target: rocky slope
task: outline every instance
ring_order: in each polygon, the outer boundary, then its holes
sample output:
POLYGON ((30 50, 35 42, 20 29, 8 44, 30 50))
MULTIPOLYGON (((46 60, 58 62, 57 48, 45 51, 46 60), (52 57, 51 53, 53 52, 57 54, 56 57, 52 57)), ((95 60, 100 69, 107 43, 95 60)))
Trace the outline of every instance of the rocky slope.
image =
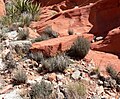
MULTIPOLYGON (((2 28, 0 32, 1 36, 0 41, 0 99, 29 99, 33 98, 38 99, 55 99, 119 99, 120 97, 120 48, 119 44, 120 38, 120 14, 119 12, 120 8, 120 4, 119 0, 43 0, 33 0, 33 3, 37 2, 41 4, 41 14, 39 17, 40 20, 31 23, 29 27, 19 27, 18 25, 18 30, 15 29, 5 32, 5 36, 4 34, 2 28), (84 59, 75 59, 64 55, 59 57, 59 54, 56 59, 56 54, 65 53, 69 50, 78 37, 83 37, 87 39, 91 44, 91 48, 88 53, 84 59), (26 29, 28 34, 26 38, 23 40, 20 39, 19 28, 23 30, 22 32, 26 34, 26 29), (53 37, 48 38, 44 36, 45 31, 49 32, 52 28, 53 37), (67 66, 64 70, 60 68, 61 63, 63 67, 67 66), (44 37, 42 41, 40 37, 44 37), (38 86, 35 84, 41 84, 38 86), (35 42, 37 40, 40 42, 35 42), (109 66, 112 68, 107 68, 109 66)), ((5 15, 5 6, 4 1, 0 0, 0 16, 5 15)))

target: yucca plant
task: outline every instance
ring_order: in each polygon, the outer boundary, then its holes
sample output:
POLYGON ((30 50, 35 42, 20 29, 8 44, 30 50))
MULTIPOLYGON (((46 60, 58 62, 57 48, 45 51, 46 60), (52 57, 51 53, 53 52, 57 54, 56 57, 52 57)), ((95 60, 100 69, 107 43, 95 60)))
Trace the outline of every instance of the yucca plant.
POLYGON ((37 17, 40 13, 40 4, 37 3, 27 2, 27 6, 26 4, 27 8, 28 14, 29 12, 32 16, 32 20, 36 20, 36 15, 37 17))
POLYGON ((15 7, 17 8, 20 13, 22 13, 26 11, 27 11, 27 6, 26 8, 27 2, 29 0, 12 0, 15 7))

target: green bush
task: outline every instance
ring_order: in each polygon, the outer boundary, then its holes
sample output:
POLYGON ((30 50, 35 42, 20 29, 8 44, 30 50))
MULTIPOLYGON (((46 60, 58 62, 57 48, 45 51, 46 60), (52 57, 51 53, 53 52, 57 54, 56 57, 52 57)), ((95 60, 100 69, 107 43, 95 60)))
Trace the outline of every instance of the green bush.
POLYGON ((110 75, 113 79, 115 79, 117 74, 116 70, 112 68, 114 67, 110 66, 107 66, 106 70, 110 75))
POLYGON ((40 35, 42 36, 36 38, 32 40, 32 43, 38 42, 46 40, 50 39, 49 38, 49 36, 45 34, 40 35))
POLYGON ((58 71, 62 72, 68 67, 70 62, 68 57, 64 55, 59 55, 49 58, 48 59, 43 61, 42 64, 44 69, 50 72, 54 71, 58 71))
POLYGON ((74 42, 74 44, 73 45, 68 52, 68 54, 69 56, 77 58, 82 59, 86 56, 90 48, 90 43, 87 39, 80 37, 74 42))
POLYGON ((107 66, 106 70, 113 79, 115 79, 118 84, 120 84, 120 73, 115 70, 110 64, 109 66, 107 66))
POLYGON ((58 33, 54 31, 53 31, 52 27, 48 26, 47 28, 46 26, 46 30, 45 28, 44 33, 48 35, 49 37, 56 38, 58 37, 58 33))
POLYGON ((25 29, 21 28, 17 30, 18 34, 18 40, 26 40, 28 38, 29 34, 29 33, 28 29, 25 29))
POLYGON ((31 58, 39 63, 44 60, 44 56, 42 52, 32 52, 30 55, 31 58))
POLYGON ((14 85, 25 84, 27 80, 27 76, 24 70, 20 69, 18 71, 17 69, 14 73, 12 80, 12 82, 14 85))
POLYGON ((117 84, 120 84, 120 72, 119 72, 116 77, 116 80, 117 84))
POLYGON ((34 85, 32 87, 29 93, 30 97, 30 99, 49 99, 49 96, 52 92, 52 85, 51 84, 46 82, 42 80, 41 83, 37 83, 34 85))
POLYGON ((71 82, 73 83, 69 83, 67 86, 67 98, 70 99, 87 99, 85 98, 86 94, 86 89, 85 85, 81 82, 71 82))
POLYGON ((35 4, 31 2, 33 1, 27 0, 11 0, 10 2, 6 3, 6 16, 5 16, 1 19, 1 23, 5 26, 9 27, 7 28, 11 27, 12 24, 20 25, 20 26, 24 27, 25 24, 25 26, 29 26, 29 25, 31 21, 36 21, 36 19, 40 14, 40 4, 35 4))

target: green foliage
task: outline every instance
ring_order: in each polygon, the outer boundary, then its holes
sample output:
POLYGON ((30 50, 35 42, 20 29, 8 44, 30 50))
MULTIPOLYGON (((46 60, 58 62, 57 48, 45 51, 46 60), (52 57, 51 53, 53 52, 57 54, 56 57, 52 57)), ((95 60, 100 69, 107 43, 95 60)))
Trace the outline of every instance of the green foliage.
POLYGON ((45 34, 40 35, 42 36, 36 38, 32 40, 32 43, 38 42, 46 40, 50 39, 49 38, 49 36, 45 34))
POLYGON ((113 79, 115 79, 118 84, 120 84, 120 72, 118 72, 110 65, 108 65, 106 69, 106 70, 113 79))
POLYGON ((68 67, 70 62, 68 57, 63 54, 64 55, 59 55, 49 58, 46 60, 42 62, 43 67, 44 69, 49 71, 50 72, 54 71, 58 71, 62 72, 68 67))
POLYGON ((81 82, 71 82, 73 83, 69 83, 67 86, 67 95, 68 99, 85 99, 86 92, 86 88, 84 84, 81 82))
POLYGON ((116 77, 116 81, 119 85, 120 83, 120 72, 119 72, 116 77))
POLYGON ((30 0, 12 0, 11 2, 7 3, 6 4, 6 16, 5 16, 1 19, 1 23, 5 26, 7 26, 9 28, 11 25, 16 23, 17 26, 17 23, 21 23, 19 25, 23 27, 25 24, 25 26, 29 26, 29 25, 31 21, 35 21, 36 19, 40 14, 40 4, 35 3, 37 4, 32 3, 30 0))
POLYGON ((45 28, 47 29, 44 30, 44 33, 48 35, 49 37, 56 38, 58 37, 58 35, 54 30, 53 32, 52 27, 49 26, 45 28))
POLYGON ((88 52, 90 48, 90 43, 87 39, 80 37, 74 42, 74 44, 73 45, 68 52, 68 54, 69 56, 77 58, 82 59, 85 57, 88 52))
POLYGON ((44 56, 42 52, 32 52, 30 56, 31 58, 39 63, 44 60, 44 56))
POLYGON ((34 4, 31 2, 27 2, 27 10, 32 16, 32 20, 36 20, 37 17, 35 16, 38 16, 40 13, 40 4, 34 3, 34 4))
POLYGON ((15 85, 23 84, 26 83, 27 79, 27 76, 24 70, 20 69, 15 71, 12 79, 12 83, 15 85))
POLYGON ((49 96, 52 92, 52 85, 51 84, 46 82, 43 80, 42 79, 41 83, 36 83, 36 84, 32 86, 32 88, 29 93, 30 97, 30 99, 49 99, 49 96))
POLYGON ((22 28, 18 29, 17 33, 18 31, 18 40, 26 40, 28 38, 29 34, 28 29, 25 29, 22 28))
POLYGON ((110 75, 111 77, 115 79, 117 74, 116 70, 112 68, 114 67, 111 66, 107 66, 106 70, 110 75))
POLYGON ((22 12, 27 11, 27 5, 26 7, 27 3, 28 0, 12 0, 14 5, 20 13, 24 13, 22 12))

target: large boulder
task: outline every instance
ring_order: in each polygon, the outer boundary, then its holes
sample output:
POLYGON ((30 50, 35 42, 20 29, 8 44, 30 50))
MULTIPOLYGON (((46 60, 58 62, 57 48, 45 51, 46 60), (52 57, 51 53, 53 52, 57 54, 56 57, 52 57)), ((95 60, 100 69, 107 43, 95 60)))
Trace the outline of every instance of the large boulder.
POLYGON ((5 8, 5 4, 3 0, 0 0, 0 16, 4 16, 6 12, 5 8))
POLYGON ((106 71, 106 67, 108 66, 112 66, 116 71, 120 72, 120 61, 118 56, 108 53, 96 51, 90 50, 86 57, 85 58, 87 61, 91 61, 91 59, 94 63, 96 67, 98 67, 101 72, 105 72, 106 71))
POLYGON ((116 28, 110 31, 104 39, 100 41, 93 43, 91 47, 92 49, 105 52, 113 53, 119 55, 120 55, 120 45, 119 47, 120 41, 120 27, 116 28))
POLYGON ((100 1, 96 3, 91 7, 89 20, 90 22, 93 26, 90 32, 97 36, 106 36, 109 31, 119 26, 120 24, 120 1, 118 0, 98 0, 100 1))
POLYGON ((89 34, 90 35, 87 34, 83 34, 85 35, 74 35, 62 37, 51 39, 39 42, 33 43, 31 48, 29 49, 33 52, 39 52, 40 51, 44 53, 44 55, 49 56, 53 56, 60 52, 63 52, 69 49, 70 49, 70 48, 73 43, 77 38, 78 36, 82 36, 90 41, 93 39, 93 35, 89 34))

